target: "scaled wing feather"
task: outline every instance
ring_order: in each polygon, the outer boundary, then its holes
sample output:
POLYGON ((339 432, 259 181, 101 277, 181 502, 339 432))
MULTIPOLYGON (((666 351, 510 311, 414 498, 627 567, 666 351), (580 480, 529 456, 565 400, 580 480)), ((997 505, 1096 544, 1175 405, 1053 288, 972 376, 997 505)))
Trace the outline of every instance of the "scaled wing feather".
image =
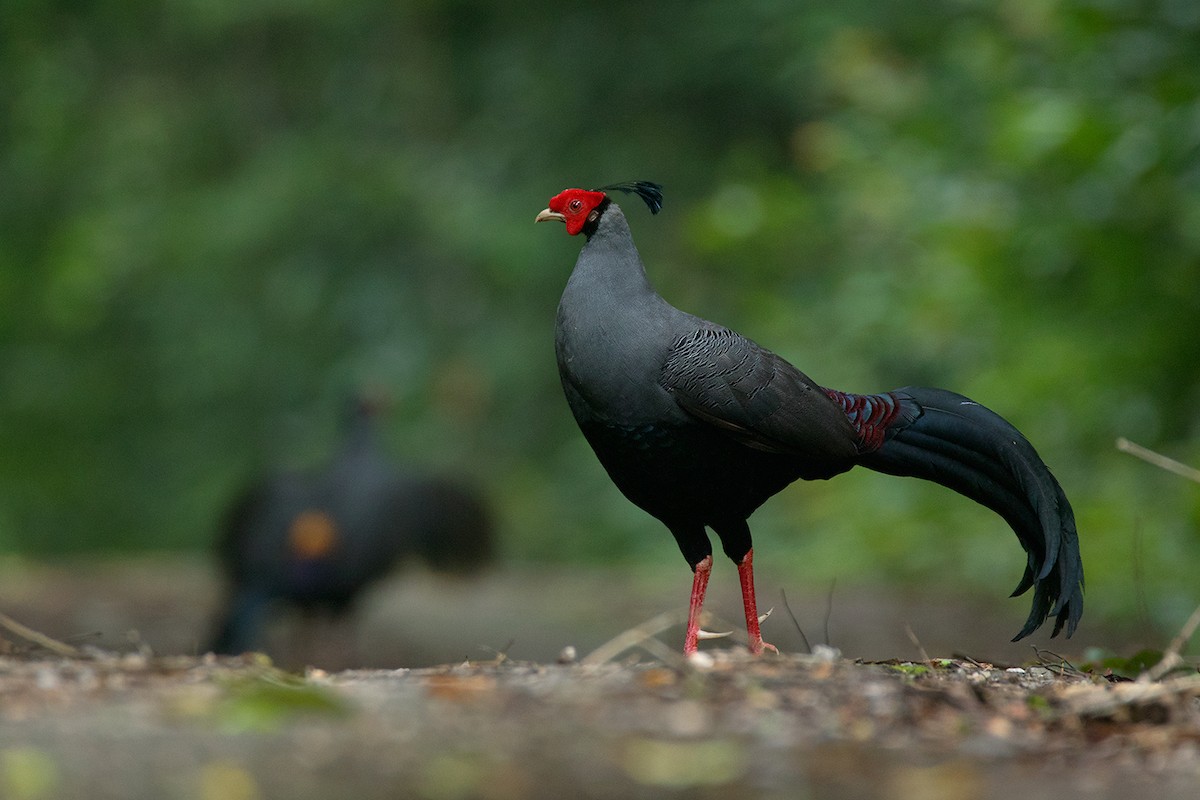
POLYGON ((815 456, 837 461, 851 459, 857 454, 854 444, 858 437, 846 416, 813 381, 782 358, 728 329, 715 326, 702 327, 676 341, 663 367, 660 382, 686 412, 722 430, 749 447, 768 452, 815 456))

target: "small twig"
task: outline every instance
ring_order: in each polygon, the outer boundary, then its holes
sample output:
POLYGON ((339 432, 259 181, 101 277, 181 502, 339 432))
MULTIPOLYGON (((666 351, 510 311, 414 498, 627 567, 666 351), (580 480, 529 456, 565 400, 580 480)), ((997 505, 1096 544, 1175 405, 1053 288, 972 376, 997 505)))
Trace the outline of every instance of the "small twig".
POLYGON ((644 650, 651 656, 657 658, 665 664, 671 665, 677 668, 681 667, 686 663, 684 658, 675 650, 658 639, 651 637, 640 642, 640 647, 644 650))
POLYGON ((1173 696, 1181 697, 1190 695, 1200 697, 1200 674, 1192 674, 1155 683, 1126 682, 1107 686, 1102 690, 1093 684, 1084 684, 1067 689, 1064 693, 1064 701, 1069 712, 1083 716, 1106 716, 1121 709, 1156 701, 1173 696))
POLYGON ((1200 625, 1200 605, 1192 613, 1179 632, 1169 645, 1159 662, 1138 676, 1137 682, 1142 683, 1156 682, 1184 662, 1180 653, 1200 625))
POLYGON ((1051 670, 1057 669, 1060 675, 1066 674, 1081 675, 1087 675, 1083 671, 1074 666, 1070 661, 1061 655, 1047 649, 1041 649, 1034 645, 1031 646, 1040 665, 1051 670))
POLYGON ((926 651, 910 625, 905 623, 905 631, 908 637, 917 649, 925 664, 933 670, 935 664, 926 651))
POLYGON ((80 657, 81 651, 73 646, 54 639, 22 624, 0 612, 0 625, 11 632, 33 643, 62 656, 75 658, 80 657))
POLYGON ((1196 482, 1200 484, 1200 470, 1194 468, 1130 441, 1120 436, 1116 441, 1117 450, 1131 454, 1160 468, 1196 482))
POLYGON ((491 662, 493 666, 499 666, 508 660, 508 653, 517 640, 514 638, 509 640, 505 646, 498 650, 487 645, 482 644, 478 645, 480 649, 494 654, 494 658, 491 662))
POLYGON ((832 647, 830 632, 830 622, 832 614, 833 598, 836 585, 836 578, 831 580, 826 599, 826 611, 824 619, 824 637, 826 645, 832 647))
POLYGON ((983 663, 964 653, 954 652, 951 657, 971 664, 977 668, 982 669, 988 668, 983 663))
MULTIPOLYGON (((633 647, 649 645, 655 636, 665 630, 686 620, 686 616, 682 610, 661 613, 642 623, 619 634, 597 648, 582 659, 581 665, 595 665, 607 663, 633 647)), ((682 662, 682 657, 670 650, 670 655, 674 657, 673 661, 682 662)), ((665 653, 656 649, 654 654, 662 657, 665 653)))
POLYGON ((812 654, 812 648, 794 613, 789 604, 783 589, 780 589, 781 600, 784 607, 793 624, 800 636, 807 654, 812 654))

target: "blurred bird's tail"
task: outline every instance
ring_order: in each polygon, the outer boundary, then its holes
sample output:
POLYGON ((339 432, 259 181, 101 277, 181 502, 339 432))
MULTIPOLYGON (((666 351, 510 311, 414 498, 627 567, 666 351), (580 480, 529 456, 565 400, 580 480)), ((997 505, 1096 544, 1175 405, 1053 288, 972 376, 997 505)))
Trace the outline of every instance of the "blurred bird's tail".
POLYGON ((1031 613, 1014 641, 1033 633, 1050 615, 1056 618, 1052 636, 1064 629, 1071 637, 1082 615, 1084 578, 1073 511, 1061 487, 1026 438, 1000 415, 965 397, 942 389, 907 387, 887 394, 864 396, 827 390, 828 395, 841 405, 863 436, 865 451, 857 462, 872 470, 899 476, 912 476, 939 483, 995 511, 1012 527, 1027 554, 1027 566, 1013 597, 1034 588, 1031 613))

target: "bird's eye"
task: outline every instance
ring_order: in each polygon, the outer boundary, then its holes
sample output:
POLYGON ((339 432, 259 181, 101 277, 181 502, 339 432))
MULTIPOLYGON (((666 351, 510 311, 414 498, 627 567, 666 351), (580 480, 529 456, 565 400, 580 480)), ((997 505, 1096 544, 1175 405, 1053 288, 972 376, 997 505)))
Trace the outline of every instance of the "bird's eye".
POLYGON ((583 205, 581 200, 577 199, 572 199, 568 205, 568 209, 573 212, 577 212, 581 210, 583 205))

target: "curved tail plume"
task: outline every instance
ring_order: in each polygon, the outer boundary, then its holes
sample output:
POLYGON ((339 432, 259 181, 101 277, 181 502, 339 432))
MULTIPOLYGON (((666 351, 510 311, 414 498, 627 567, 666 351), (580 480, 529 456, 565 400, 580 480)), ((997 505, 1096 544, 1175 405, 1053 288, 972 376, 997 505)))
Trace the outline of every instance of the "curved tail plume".
POLYGON ((941 389, 908 387, 881 395, 863 396, 829 391, 830 396, 847 410, 870 450, 859 457, 858 463, 872 470, 900 476, 913 476, 941 484, 995 511, 1012 527, 1027 555, 1026 569, 1012 596, 1033 589, 1032 609, 1014 642, 1034 632, 1050 615, 1055 617, 1053 636, 1065 628, 1067 637, 1073 633, 1082 615, 1084 578, 1073 511, 1059 483, 1025 437, 1001 416, 964 396, 941 389), (854 415, 854 409, 888 409, 882 420, 878 413, 854 415))

